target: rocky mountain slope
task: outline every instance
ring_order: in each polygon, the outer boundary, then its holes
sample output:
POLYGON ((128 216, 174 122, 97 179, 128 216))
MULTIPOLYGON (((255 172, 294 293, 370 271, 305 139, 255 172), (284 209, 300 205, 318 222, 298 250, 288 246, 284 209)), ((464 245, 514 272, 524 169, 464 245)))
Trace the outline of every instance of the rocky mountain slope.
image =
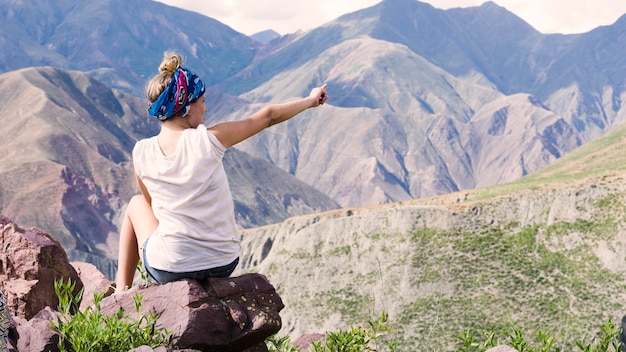
MULTIPOLYGON (((6 103, 0 107, 0 121, 4 125, 3 134, 5 141, 0 147, 0 213, 29 227, 33 226, 45 229, 62 243, 72 260, 82 260, 98 264, 102 271, 111 277, 117 256, 117 236, 124 208, 131 196, 138 193, 132 169, 131 152, 136 140, 158 133, 158 122, 150 120, 145 116, 145 101, 110 89, 81 71, 67 71, 49 67, 19 69, 0 76, 0 96, 6 97, 6 103)), ((257 226, 281 221, 286 217, 338 208, 337 204, 323 194, 266 162, 252 157, 241 151, 230 149, 225 156, 225 168, 230 177, 238 224, 242 227, 257 226)))
POLYGON ((575 338, 591 338, 599 332, 599 327, 610 320, 618 324, 626 312, 624 304, 626 285, 626 156, 626 127, 622 126, 605 136, 578 149, 551 165, 516 182, 425 199, 361 208, 351 208, 291 218, 282 223, 243 231, 245 257, 240 272, 263 272, 276 287, 286 306, 282 314, 284 326, 281 333, 295 338, 301 334, 335 330, 358 324, 388 312, 402 351, 453 351, 457 345, 454 336, 466 331, 477 333, 484 330, 519 328, 532 340, 540 330, 551 331, 562 351, 576 351, 575 338))

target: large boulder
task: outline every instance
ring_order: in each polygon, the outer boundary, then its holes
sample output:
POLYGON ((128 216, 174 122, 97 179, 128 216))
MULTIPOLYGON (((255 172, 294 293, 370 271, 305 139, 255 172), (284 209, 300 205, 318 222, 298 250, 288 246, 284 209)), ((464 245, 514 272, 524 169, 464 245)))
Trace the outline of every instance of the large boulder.
POLYGON ((147 287, 136 286, 124 292, 107 297, 101 303, 102 311, 106 314, 113 314, 121 308, 133 318, 153 312, 158 314, 157 326, 171 331, 173 336, 172 344, 176 349, 191 348, 203 350, 230 351, 244 351, 252 348, 256 351, 266 350, 263 340, 279 331, 281 327, 281 319, 278 313, 284 306, 274 288, 262 274, 246 274, 238 277, 226 278, 212 278, 203 283, 192 280, 182 280, 162 285, 151 285, 147 287), (135 295, 139 295, 143 298, 139 313, 135 311, 135 295), (261 343, 263 349, 258 349, 261 343))
POLYGON ((66 253, 62 246, 48 234, 37 228, 23 229, 7 218, 0 216, 0 229, 2 236, 0 240, 2 251, 0 255, 0 289, 7 294, 7 305, 11 313, 15 316, 28 320, 32 318, 47 306, 57 309, 58 299, 55 293, 54 286, 55 280, 70 280, 75 283, 74 293, 78 293, 83 287, 76 271, 70 264, 66 253))

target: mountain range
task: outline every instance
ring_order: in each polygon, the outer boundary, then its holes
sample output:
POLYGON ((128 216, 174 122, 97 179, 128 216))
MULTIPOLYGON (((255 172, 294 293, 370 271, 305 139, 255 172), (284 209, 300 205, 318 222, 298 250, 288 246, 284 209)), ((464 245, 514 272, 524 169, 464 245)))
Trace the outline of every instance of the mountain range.
POLYGON ((118 0, 101 0, 87 4, 74 0, 1 3, 0 9, 4 15, 0 39, 8 49, 0 57, 0 70, 7 71, 29 66, 47 65, 84 71, 111 87, 139 97, 144 83, 155 71, 163 51, 174 47, 186 56, 187 62, 215 89, 208 116, 209 122, 238 119, 265 102, 280 102, 307 94, 311 87, 328 82, 331 99, 327 107, 315 112, 311 118, 296 119, 244 144, 239 149, 279 167, 331 197, 340 206, 372 205, 430 196, 507 182, 539 169, 624 121, 623 99, 626 64, 619 58, 626 41, 626 16, 613 24, 578 35, 541 34, 514 14, 490 1, 476 7, 442 10, 415 0, 385 0, 374 6, 341 17, 309 32, 288 35, 263 44, 205 16, 146 0, 129 3, 118 0), (186 18, 179 23, 168 18, 186 18))

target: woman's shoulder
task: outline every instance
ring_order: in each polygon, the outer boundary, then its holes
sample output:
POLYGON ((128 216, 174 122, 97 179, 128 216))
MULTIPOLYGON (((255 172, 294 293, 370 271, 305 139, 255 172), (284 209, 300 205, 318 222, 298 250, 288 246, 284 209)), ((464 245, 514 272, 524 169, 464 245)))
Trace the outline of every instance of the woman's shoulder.
POLYGON ((204 145, 211 150, 215 151, 221 158, 225 152, 225 148, 219 141, 205 125, 200 125, 195 128, 191 128, 187 129, 186 133, 190 138, 200 142, 201 145, 204 145))
POLYGON ((156 135, 152 137, 150 137, 138 140, 135 144, 133 148, 133 154, 137 153, 136 152, 145 150, 145 149, 153 146, 157 141, 156 135))

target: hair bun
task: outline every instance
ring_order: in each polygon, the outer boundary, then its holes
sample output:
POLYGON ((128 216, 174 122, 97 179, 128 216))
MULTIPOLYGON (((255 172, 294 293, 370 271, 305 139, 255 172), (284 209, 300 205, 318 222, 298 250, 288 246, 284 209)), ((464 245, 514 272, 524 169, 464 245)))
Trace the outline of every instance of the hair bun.
POLYGON ((183 61, 182 56, 175 52, 165 52, 163 59, 159 67, 159 73, 171 74, 182 65, 183 61))

